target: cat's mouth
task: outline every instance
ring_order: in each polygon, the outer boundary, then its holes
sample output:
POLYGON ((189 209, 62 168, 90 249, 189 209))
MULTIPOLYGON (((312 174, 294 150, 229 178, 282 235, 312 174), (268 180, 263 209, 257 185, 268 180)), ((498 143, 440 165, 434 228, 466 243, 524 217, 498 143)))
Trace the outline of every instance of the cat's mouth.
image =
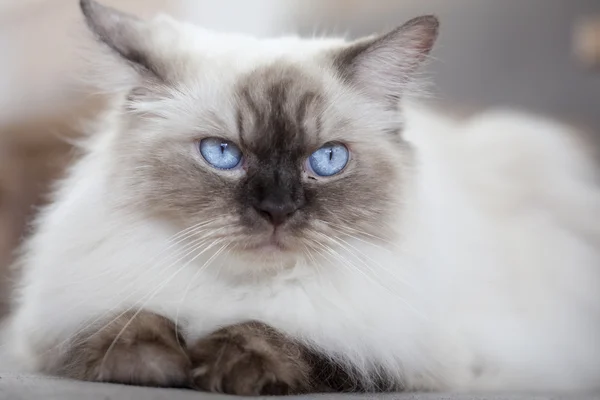
POLYGON ((283 235, 278 231, 274 230, 270 236, 264 240, 262 240, 250 247, 249 250, 262 253, 276 253, 287 252, 290 250, 289 246, 284 243, 283 235))

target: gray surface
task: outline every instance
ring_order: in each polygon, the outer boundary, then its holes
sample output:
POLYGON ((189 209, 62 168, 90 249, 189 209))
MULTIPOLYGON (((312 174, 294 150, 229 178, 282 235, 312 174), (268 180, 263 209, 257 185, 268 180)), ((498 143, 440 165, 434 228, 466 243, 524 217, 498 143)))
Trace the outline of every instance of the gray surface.
MULTIPOLYGON (((46 399, 51 400, 73 400, 78 399, 93 400, 115 400, 119 399, 148 400, 221 400, 236 398, 232 396, 226 396, 172 389, 158 389, 71 381, 37 376, 26 376, 10 374, 0 374, 0 400, 8 399, 21 400, 46 399)), ((297 399, 308 399, 313 398, 324 399, 387 399, 410 400, 432 400, 436 399, 457 400, 593 400, 600 399, 600 395, 563 396, 523 395, 512 394, 480 395, 418 394, 410 394, 365 395, 324 395, 298 396, 297 399)), ((274 399, 272 396, 266 399, 274 399)))

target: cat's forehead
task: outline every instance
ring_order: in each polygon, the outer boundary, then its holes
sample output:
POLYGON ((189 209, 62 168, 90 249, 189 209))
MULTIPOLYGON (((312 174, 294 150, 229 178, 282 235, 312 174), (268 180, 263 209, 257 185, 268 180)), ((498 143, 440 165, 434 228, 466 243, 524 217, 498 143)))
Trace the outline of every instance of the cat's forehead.
POLYGON ((304 151, 322 140, 323 120, 327 96, 323 80, 317 75, 311 74, 293 65, 276 63, 271 65, 256 69, 240 78, 235 88, 236 124, 240 142, 259 156, 276 152, 289 155, 304 151))

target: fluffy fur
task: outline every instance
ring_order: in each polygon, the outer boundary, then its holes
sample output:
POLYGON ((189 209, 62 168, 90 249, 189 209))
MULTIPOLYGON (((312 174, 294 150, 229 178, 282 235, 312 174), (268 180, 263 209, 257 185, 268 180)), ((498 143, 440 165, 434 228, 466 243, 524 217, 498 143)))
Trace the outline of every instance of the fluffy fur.
POLYGON ((54 202, 42 211, 20 261, 23 275, 14 313, 7 327, 7 346, 21 365, 32 370, 52 372, 79 332, 133 310, 151 311, 176 323, 188 342, 200 339, 222 327, 256 319, 347 366, 366 381, 382 370, 410 389, 445 390, 593 390, 600 386, 600 229, 594 217, 600 214, 596 169, 571 130, 557 123, 510 112, 488 113, 461 123, 404 102, 401 113, 390 105, 405 95, 408 79, 433 43, 432 21, 418 21, 386 36, 348 44, 341 40, 264 39, 214 33, 162 17, 148 23, 98 9, 90 23, 98 36, 137 72, 122 74, 130 80, 128 94, 85 146, 85 153, 56 191, 54 202), (248 151, 258 159, 253 176, 281 170, 290 159, 298 172, 289 178, 299 181, 314 205, 289 222, 290 229, 272 252, 261 248, 272 229, 246 208, 237 194, 245 172, 216 172, 202 161, 193 144, 205 135, 237 140, 241 129, 249 135, 248 151), (302 174, 299 154, 330 141, 351 142, 352 162, 340 177, 314 182, 302 174), (317 96, 296 126, 267 124, 274 115, 290 115, 307 91, 317 96), (307 132, 300 147, 287 149, 303 129, 307 132), (285 96, 278 98, 271 90, 283 81, 285 96), (290 157, 269 166, 285 147, 290 157), (275 147, 263 149, 266 134, 275 147), (278 141, 283 131, 294 136, 278 141))

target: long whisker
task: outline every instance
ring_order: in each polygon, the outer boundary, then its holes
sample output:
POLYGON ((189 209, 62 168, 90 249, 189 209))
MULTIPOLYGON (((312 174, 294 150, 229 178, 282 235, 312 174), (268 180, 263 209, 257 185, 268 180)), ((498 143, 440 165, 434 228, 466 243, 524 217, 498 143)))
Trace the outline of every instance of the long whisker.
POLYGON ((319 222, 329 226, 334 229, 346 233, 344 234, 352 235, 357 240, 379 248, 386 251, 390 251, 389 249, 378 244, 361 239, 359 236, 367 237, 396 248, 400 247, 398 244, 379 236, 354 228, 347 226, 331 223, 324 221, 320 220, 319 222))
MULTIPOLYGON (((166 240, 169 245, 162 248, 161 251, 153 256, 154 260, 150 260, 153 264, 146 272, 152 271, 166 260, 177 256, 187 250, 197 245, 200 247, 209 240, 205 240, 226 227, 218 229, 207 228, 209 225, 218 221, 222 221, 222 217, 220 216, 209 220, 206 220, 177 232, 166 240), (174 247, 198 234, 202 234, 201 237, 196 238, 179 249, 173 254, 167 254, 166 258, 161 256, 174 247)), ((64 340, 46 350, 47 353, 58 347, 62 346, 110 314, 119 306, 116 305, 97 317, 88 318, 79 329, 64 340)), ((86 281, 104 276, 113 272, 118 267, 110 267, 99 273, 81 280, 86 281)), ((128 295, 124 298, 120 300, 120 305, 145 288, 140 287, 136 290, 128 291, 128 295)), ((73 310, 80 306, 85 300, 75 303, 66 311, 73 310)), ((132 286, 136 284, 135 277, 124 289, 132 286)), ((162 270, 158 275, 162 275, 171 267, 162 270)), ((123 275, 120 279, 126 279, 127 275, 123 275)), ((75 285, 79 282, 75 281, 71 283, 75 285)), ((37 331, 42 330, 40 327, 37 331)))
POLYGON ((167 242, 172 242, 177 240, 181 238, 182 236, 186 236, 189 234, 193 234, 193 232, 197 230, 213 223, 222 219, 222 217, 217 217, 219 218, 214 218, 191 226, 187 228, 180 231, 167 240, 169 241, 167 242))
MULTIPOLYGON (((206 239, 196 244, 193 248, 177 258, 177 259, 168 265, 167 267, 163 269, 163 273, 171 268, 184 259, 204 246, 208 241, 206 239)), ((105 325, 105 326, 109 325, 130 311, 137 306, 141 302, 145 300, 143 298, 135 303, 124 311, 117 315, 110 323, 105 325)), ((112 310, 106 312, 100 316, 95 319, 88 327, 105 318, 108 314, 112 313, 112 310)), ((219 243, 219 241, 216 241, 202 250, 198 256, 211 249, 215 245, 219 243)), ((122 304, 133 295, 131 294, 121 301, 121 305, 122 304)), ((138 293, 144 288, 141 288, 132 294, 138 293)), ((91 337, 102 331, 103 328, 98 331, 99 332, 94 333, 91 337)), ((184 267, 189 264, 189 262, 184 264, 184 267)), ((84 329, 83 329, 78 332, 81 333, 84 329)), ((192 259, 193 261, 197 256, 192 259)))
POLYGON ((345 250, 354 257, 361 262, 364 267, 374 272, 371 265, 374 265, 382 271, 386 272, 388 277, 406 286, 411 289, 416 290, 416 288, 407 281, 401 278, 397 275, 399 271, 390 272, 389 268, 383 265, 376 260, 366 254, 348 242, 339 237, 337 238, 331 238, 332 241, 345 250), (371 263, 369 263, 362 259, 359 255, 360 255, 367 259, 371 263), (352 250, 356 251, 358 254, 354 253, 352 250))
MULTIPOLYGON (((178 257, 176 260, 163 269, 159 276, 161 276, 173 266, 188 256, 196 251, 209 241, 208 235, 203 236, 203 237, 196 239, 182 248, 176 253, 170 256, 178 257), (188 250, 184 255, 180 254, 188 250)), ((105 318, 113 312, 118 305, 95 317, 90 323, 90 319, 84 323, 83 327, 78 330, 72 335, 57 345, 60 346, 69 341, 71 337, 75 337, 91 327, 99 321, 105 318)), ((112 319, 110 323, 103 325, 106 327, 124 315, 137 305, 137 303, 132 306, 112 319)), ((143 290, 141 287, 136 290, 129 293, 125 298, 121 299, 120 304, 122 304, 139 292, 143 290)), ((149 270, 151 271, 161 264, 157 261, 155 265, 149 270)), ((91 335, 93 336, 101 332, 104 328, 91 335)), ((205 251, 209 250, 212 246, 209 246, 203 250, 205 251)), ((126 287, 132 286, 136 282, 133 282, 126 287)))
MULTIPOLYGON (((393 251, 389 248, 360 237, 360 236, 364 236, 376 238, 376 237, 366 232, 344 226, 332 224, 328 224, 327 222, 321 221, 325 224, 343 233, 347 237, 384 252, 391 253, 394 255, 401 255, 405 262, 417 262, 417 260, 403 249, 398 243, 394 243, 383 239, 382 237, 377 239, 387 245, 397 250, 393 251)), ((342 240, 339 236, 338 239, 342 240)))
MULTIPOLYGON (((398 293, 375 277, 370 275, 374 272, 369 268, 368 270, 370 274, 367 273, 359 267, 358 267, 345 257, 334 249, 319 242, 314 242, 320 245, 322 249, 332 256, 334 260, 338 261, 351 272, 360 274, 370 282, 384 289, 398 299, 413 312, 423 318, 425 318, 425 316, 417 310, 410 304, 398 293)), ((321 234, 325 240, 336 242, 333 238, 321 234)))
MULTIPOLYGON (((202 229, 198 229, 201 227, 197 227, 197 228, 189 232, 184 235, 179 237, 176 241, 172 242, 166 247, 156 254, 155 254, 153 258, 155 261, 165 253, 182 242, 187 240, 191 237, 200 233, 207 232, 215 232, 208 228, 202 229)), ((93 276, 86 277, 83 279, 76 281, 69 282, 69 284, 75 285, 91 280, 96 279, 99 277, 109 274, 114 271, 114 268, 108 268, 98 274, 93 276)), ((188 243, 183 247, 190 246, 191 243, 188 243)), ((169 239, 170 242, 173 239, 169 239)))
POLYGON ((175 323, 176 337, 180 347, 183 345, 179 342, 179 335, 178 331, 179 325, 179 319, 181 307, 183 304, 193 284, 203 271, 208 268, 211 264, 229 245, 229 243, 227 243, 221 247, 210 257, 207 260, 194 274, 186 288, 178 306, 175 319, 175 323))
MULTIPOLYGON (((122 335, 125 331, 131 324, 136 317, 143 311, 148 302, 152 300, 159 292, 161 290, 169 283, 183 270, 196 259, 205 252, 209 249, 222 242, 222 240, 213 243, 208 247, 204 249, 197 254, 191 259, 187 262, 182 265, 170 278, 165 281, 154 290, 143 303, 129 320, 123 327, 117 335, 113 340, 111 344, 106 351, 102 361, 100 365, 100 371, 102 371, 106 360, 109 354, 112 350, 122 335)), ((130 308, 127 312, 128 312, 132 309, 130 308)), ((222 247, 223 249, 226 245, 222 247)))
MULTIPOLYGON (((173 264, 174 264, 181 260, 194 251, 197 246, 202 246, 204 242, 209 241, 204 237, 195 240, 181 248, 174 254, 169 255, 165 258, 155 261, 154 265, 149 268, 145 273, 151 273, 160 266, 162 261, 166 261, 171 257, 178 257, 182 253, 188 250, 189 251, 182 256, 177 259, 173 264), (188 249, 193 248, 192 250, 188 249)), ((140 287, 136 290, 130 291, 125 297, 120 300, 122 304, 145 288, 140 287)), ((112 313, 113 309, 108 310, 88 324, 86 323, 88 326, 93 324, 102 319, 109 314, 112 313)), ((124 286, 123 289, 124 290, 133 286, 138 282, 134 278, 129 284, 124 286)), ((168 269, 173 265, 169 265, 160 272, 158 273, 160 277, 169 270, 168 269)))

